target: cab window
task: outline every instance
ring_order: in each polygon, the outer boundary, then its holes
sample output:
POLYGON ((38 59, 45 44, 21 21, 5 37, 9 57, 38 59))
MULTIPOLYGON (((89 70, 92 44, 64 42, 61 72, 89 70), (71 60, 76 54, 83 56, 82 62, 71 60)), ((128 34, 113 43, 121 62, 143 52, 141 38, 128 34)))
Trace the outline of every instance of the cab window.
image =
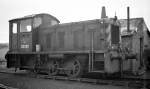
POLYGON ((28 20, 22 20, 20 23, 20 32, 30 32, 32 29, 31 22, 32 24, 31 19, 26 19, 28 20))
POLYGON ((42 19, 39 17, 35 17, 33 21, 33 28, 39 27, 42 23, 42 19))
POLYGON ((13 31, 12 30, 13 34, 17 33, 17 23, 13 23, 12 25, 12 29, 13 31))

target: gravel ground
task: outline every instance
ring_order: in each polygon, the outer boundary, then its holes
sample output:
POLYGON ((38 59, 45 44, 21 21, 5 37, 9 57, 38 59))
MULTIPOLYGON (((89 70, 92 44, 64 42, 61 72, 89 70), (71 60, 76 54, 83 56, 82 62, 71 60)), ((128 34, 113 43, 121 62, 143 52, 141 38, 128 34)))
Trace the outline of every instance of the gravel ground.
POLYGON ((85 83, 74 82, 68 81, 60 81, 56 80, 42 79, 31 78, 23 76, 20 76, 12 74, 8 74, 0 73, 0 83, 5 85, 8 86, 9 86, 21 89, 128 89, 130 88, 119 86, 104 85, 100 85, 85 83))

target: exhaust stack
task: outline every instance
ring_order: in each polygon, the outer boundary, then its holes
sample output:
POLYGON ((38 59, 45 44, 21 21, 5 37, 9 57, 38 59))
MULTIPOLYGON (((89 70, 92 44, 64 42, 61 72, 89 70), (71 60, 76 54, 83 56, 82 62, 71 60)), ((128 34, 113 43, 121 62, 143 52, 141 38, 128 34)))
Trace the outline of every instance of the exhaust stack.
POLYGON ((104 5, 102 8, 101 17, 102 18, 107 18, 106 13, 104 5))
POLYGON ((130 9, 131 8, 127 7, 127 31, 130 32, 130 9))

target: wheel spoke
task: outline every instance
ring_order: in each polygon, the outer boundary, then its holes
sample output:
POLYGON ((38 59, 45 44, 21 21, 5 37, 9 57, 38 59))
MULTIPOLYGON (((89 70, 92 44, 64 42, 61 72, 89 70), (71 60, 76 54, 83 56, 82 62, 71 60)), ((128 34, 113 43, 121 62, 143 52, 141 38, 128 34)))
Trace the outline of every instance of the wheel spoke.
POLYGON ((81 71, 80 70, 81 67, 79 61, 77 60, 73 60, 69 62, 68 63, 68 68, 70 69, 68 73, 67 71, 67 75, 70 77, 75 77, 79 75, 81 71))

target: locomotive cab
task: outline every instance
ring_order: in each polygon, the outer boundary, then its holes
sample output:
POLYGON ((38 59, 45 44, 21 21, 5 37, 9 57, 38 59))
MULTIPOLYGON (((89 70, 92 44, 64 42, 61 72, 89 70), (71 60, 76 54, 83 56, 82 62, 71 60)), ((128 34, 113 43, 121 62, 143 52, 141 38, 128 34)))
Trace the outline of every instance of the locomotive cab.
POLYGON ((9 50, 5 57, 6 57, 7 61, 7 67, 16 67, 21 64, 18 62, 24 58, 27 59, 23 56, 27 56, 29 54, 36 54, 33 52, 36 52, 36 45, 38 45, 39 32, 40 28, 44 26, 45 24, 49 26, 53 26, 54 25, 59 24, 59 20, 56 18, 48 14, 33 14, 35 15, 31 15, 20 18, 13 19, 9 21, 9 50), (21 56, 22 58, 20 58, 21 56))
POLYGON ((32 22, 31 17, 30 19, 16 20, 10 21, 10 39, 9 37, 10 42, 9 47, 10 45, 10 51, 16 52, 19 51, 27 51, 25 52, 29 51, 28 52, 32 50, 32 24, 31 24, 32 22))
POLYGON ((36 51, 36 46, 38 43, 38 38, 39 28, 46 24, 50 25, 51 26, 55 25, 59 23, 59 20, 58 20, 54 17, 50 15, 46 14, 37 14, 33 15, 27 16, 20 18, 14 19, 9 21, 9 29, 10 27, 9 31, 10 35, 9 33, 9 44, 10 50, 8 51, 17 52, 32 52, 36 51))

